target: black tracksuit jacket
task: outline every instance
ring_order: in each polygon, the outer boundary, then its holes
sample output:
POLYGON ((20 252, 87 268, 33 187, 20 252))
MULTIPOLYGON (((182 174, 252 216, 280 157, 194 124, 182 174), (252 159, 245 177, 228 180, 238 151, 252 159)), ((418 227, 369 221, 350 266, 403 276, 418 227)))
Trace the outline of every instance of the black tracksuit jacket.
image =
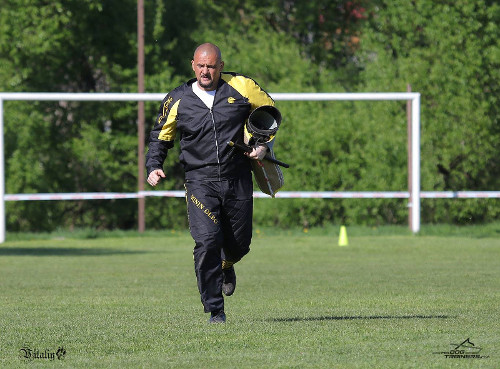
POLYGON ((192 84, 197 82, 195 78, 173 90, 165 97, 159 110, 156 122, 150 134, 149 141, 149 148, 146 158, 147 175, 156 169, 163 169, 163 164, 169 149, 173 147, 175 136, 179 134, 181 153, 179 158, 184 168, 186 180, 219 180, 238 177, 243 172, 249 172, 251 168, 249 159, 238 150, 228 145, 227 141, 240 142, 243 137, 243 127, 251 111, 262 105, 274 105, 273 99, 252 79, 236 73, 222 72, 211 110, 192 91, 192 84))

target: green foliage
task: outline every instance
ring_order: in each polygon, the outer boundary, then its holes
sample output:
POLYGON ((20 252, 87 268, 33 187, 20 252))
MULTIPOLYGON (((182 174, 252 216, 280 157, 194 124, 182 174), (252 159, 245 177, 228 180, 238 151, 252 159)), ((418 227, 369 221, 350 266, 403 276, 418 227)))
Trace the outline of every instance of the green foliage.
MULTIPOLYGON (((131 92, 136 90, 136 1, 58 1, 49 3, 32 0, 10 2, 1 8, 0 62, 3 68, 0 74, 0 86, 5 91, 131 92)), ((130 191, 137 191, 137 146, 136 103, 78 103, 72 102, 50 103, 29 103, 5 102, 6 182, 7 193, 130 191)), ((11 203, 7 205, 8 227, 13 230, 52 230, 60 226, 68 227, 89 226, 99 228, 129 228, 135 226, 137 203, 134 199, 111 201, 90 201, 11 203)), ((172 88, 183 77, 171 78, 173 70, 168 64, 168 52, 174 53, 173 46, 164 49, 150 46, 147 51, 154 62, 150 64, 146 85, 158 85, 163 91, 172 88)), ((167 33, 160 35, 162 24, 175 18, 175 14, 160 8, 153 21, 147 22, 147 30, 154 29, 153 36, 158 36, 156 42, 164 42, 168 37, 167 33)), ((190 8, 177 6, 179 19, 183 19, 190 8)), ((148 7, 149 15, 156 10, 148 7)))
MULTIPOLYGON (((153 0, 145 2, 146 91, 166 93, 193 75, 190 63, 195 45, 209 41, 220 45, 227 70, 249 75, 270 92, 405 91, 408 83, 422 95, 422 190, 498 190, 500 183, 499 151, 500 131, 498 97, 500 93, 500 6, 493 1, 386 1, 278 1, 236 0, 227 2, 192 0, 175 1, 153 0)), ((11 0, 2 5, 0 16, 0 91, 136 92, 137 34, 136 1, 11 0)), ((6 193, 130 191, 137 191, 137 103, 16 102, 4 102, 5 129, 6 193)), ((283 190, 330 191, 404 191, 407 187, 407 136, 405 102, 280 102, 276 103, 284 117, 275 148, 277 157, 293 165, 284 171, 286 184, 283 190)), ((322 200, 318 199, 256 200, 255 219, 259 226, 324 226, 332 223, 357 224, 403 224, 407 222, 407 200, 322 200)), ((7 204, 8 230, 50 231, 61 227, 98 229, 135 228, 137 213, 137 200, 96 201, 15 202, 7 204)), ((500 219, 498 200, 422 200, 423 221, 473 224, 500 219)), ((146 202, 147 228, 186 228, 184 199, 148 198, 146 202)), ((165 167, 167 177, 158 190, 183 190, 183 171, 178 162, 178 143, 170 152, 165 167)), ((146 132, 152 126, 159 104, 146 102, 146 132)))
MULTIPOLYGON (((498 162, 500 133, 498 99, 500 92, 499 59, 492 57, 500 52, 499 4, 489 1, 466 2, 398 1, 381 1, 379 10, 370 27, 377 32, 365 33, 363 52, 366 66, 363 77, 365 90, 405 90, 405 84, 410 82, 414 90, 422 93, 421 107, 422 133, 422 190, 499 190, 500 169, 498 162)), ((498 216, 498 205, 491 210, 491 202, 467 201, 438 203, 424 202, 423 215, 426 222, 446 221, 463 222, 468 218, 477 221, 485 221, 498 216)))

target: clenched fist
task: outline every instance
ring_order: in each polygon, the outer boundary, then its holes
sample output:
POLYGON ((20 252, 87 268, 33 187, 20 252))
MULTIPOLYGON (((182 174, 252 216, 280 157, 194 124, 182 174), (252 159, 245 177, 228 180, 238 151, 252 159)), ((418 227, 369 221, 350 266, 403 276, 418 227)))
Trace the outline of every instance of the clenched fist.
POLYGON ((147 181, 150 185, 154 187, 155 186, 160 182, 161 178, 165 178, 166 177, 162 169, 155 169, 157 170, 153 170, 149 175, 147 179, 147 181))

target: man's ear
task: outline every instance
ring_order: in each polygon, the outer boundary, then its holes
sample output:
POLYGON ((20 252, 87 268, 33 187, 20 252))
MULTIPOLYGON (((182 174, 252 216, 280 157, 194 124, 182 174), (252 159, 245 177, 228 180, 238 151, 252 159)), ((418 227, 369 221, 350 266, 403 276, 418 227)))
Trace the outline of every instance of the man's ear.
POLYGON ((193 59, 191 62, 192 70, 195 71, 195 64, 193 59))
POLYGON ((221 72, 224 68, 224 63, 225 62, 221 61, 221 72))

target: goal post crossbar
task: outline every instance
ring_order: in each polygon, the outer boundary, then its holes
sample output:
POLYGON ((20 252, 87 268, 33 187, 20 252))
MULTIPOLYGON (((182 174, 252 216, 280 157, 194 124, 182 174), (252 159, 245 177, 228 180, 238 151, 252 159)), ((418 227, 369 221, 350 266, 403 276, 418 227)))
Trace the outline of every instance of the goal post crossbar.
MULTIPOLYGON (((411 187, 409 192, 395 193, 386 197, 379 195, 387 192, 368 192, 361 196, 355 197, 344 191, 346 198, 389 198, 393 196, 397 198, 408 198, 412 232, 417 233, 420 229, 420 200, 421 196, 420 189, 420 92, 372 92, 370 93, 270 93, 271 97, 277 101, 385 101, 389 100, 396 101, 411 101, 411 161, 409 170, 411 171, 411 187)), ((5 201, 22 201, 23 194, 11 195, 5 195, 4 131, 4 113, 3 105, 4 101, 132 101, 145 101, 160 102, 166 94, 158 93, 69 93, 25 92, 0 92, 0 243, 5 241, 6 216, 5 211, 5 201), (17 200, 14 196, 20 196, 17 200)), ((340 198, 341 193, 327 192, 322 195, 311 195, 306 192, 290 192, 290 197, 340 198)), ((135 198, 153 196, 150 192, 156 191, 141 191, 143 192, 130 195, 126 194, 122 198, 135 198)), ((51 194, 55 196, 60 196, 63 201, 66 194, 51 194)), ((286 197, 286 192, 282 192, 276 197, 286 197)), ((313 192, 319 194, 322 192, 313 192)))
MULTIPOLYGON (((0 92, 0 100, 9 101, 154 101, 159 102, 164 98, 166 94, 158 93, 70 93, 36 92, 18 92, 4 93, 0 92)), ((369 93, 269 93, 274 100, 281 101, 354 101, 358 100, 365 101, 377 101, 398 100, 403 101, 412 100, 420 97, 420 93, 414 92, 373 92, 369 93)))

